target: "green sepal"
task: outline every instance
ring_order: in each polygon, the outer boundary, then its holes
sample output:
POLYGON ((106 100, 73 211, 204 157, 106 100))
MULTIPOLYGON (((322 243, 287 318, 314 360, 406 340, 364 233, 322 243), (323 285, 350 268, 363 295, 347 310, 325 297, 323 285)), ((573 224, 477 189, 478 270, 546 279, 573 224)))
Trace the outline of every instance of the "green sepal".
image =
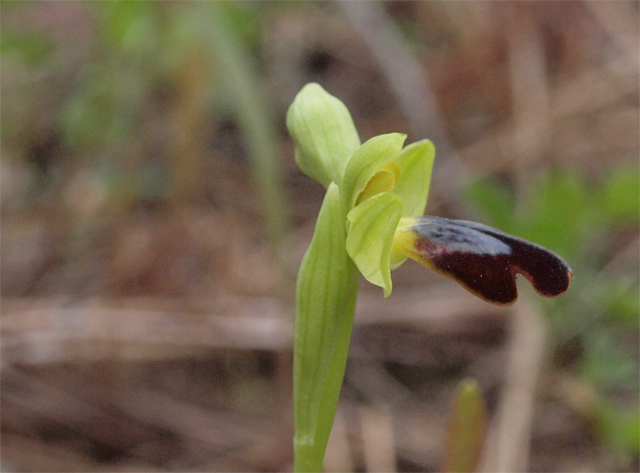
POLYGON ((346 232, 339 188, 332 182, 328 188, 320 211, 311 243, 302 261, 297 280, 294 349, 294 408, 295 434, 294 439, 295 471, 321 471, 323 458, 334 418, 345 369, 358 289, 359 274, 355 265, 346 251, 346 232))
POLYGON ((360 145, 360 139, 350 114, 344 103, 324 90, 321 86, 315 83, 310 83, 303 87, 297 95, 289 108, 286 118, 287 128, 295 144, 295 159, 298 166, 305 174, 327 187, 332 182, 340 183, 346 166, 349 159, 360 145))
MULTIPOLYGON (((373 137, 360 146, 350 159, 346 167, 340 188, 345 212, 349 212, 354 207, 359 195, 365 188, 370 179, 388 162, 392 160, 401 150, 407 135, 398 133, 391 133, 373 137)), ((402 175, 399 180, 402 181, 402 175)))
POLYGON ((435 148, 433 144, 430 140, 421 140, 406 147, 398 154, 394 160, 399 166, 401 170, 401 177, 394 190, 402 199, 403 205, 402 217, 406 217, 423 216, 426 206, 429 192, 431 176, 435 155, 435 148))
POLYGON ((390 272, 390 258, 394 234, 402 213, 403 204, 401 198, 393 193, 384 192, 376 195, 363 202, 351 210, 347 217, 351 224, 347 237, 346 246, 349 255, 365 278, 370 282, 383 288, 385 298, 390 295, 392 288, 392 282, 390 272))

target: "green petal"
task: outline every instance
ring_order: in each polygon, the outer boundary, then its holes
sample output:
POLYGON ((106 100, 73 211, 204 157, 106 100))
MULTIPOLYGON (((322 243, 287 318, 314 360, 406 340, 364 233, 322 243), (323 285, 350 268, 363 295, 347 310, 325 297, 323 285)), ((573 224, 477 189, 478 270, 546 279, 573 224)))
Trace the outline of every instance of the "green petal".
POLYGON ((394 190, 395 193, 402 197, 403 208, 402 217, 409 217, 422 216, 425 210, 430 186, 431 173, 435 156, 435 148, 433 144, 430 140, 422 140, 405 147, 399 155, 393 160, 401 167, 401 177, 394 190))
POLYGON ((367 141, 356 151, 348 162, 340 188, 345 212, 349 212, 354 206, 360 194, 365 188, 370 180, 380 169, 384 165, 391 160, 399 153, 406 138, 406 134, 395 133, 391 133, 374 137, 367 141))
POLYGON ((401 216, 403 203, 400 198, 392 193, 381 193, 365 201, 350 211, 347 217, 351 224, 347 237, 346 244, 347 252, 365 278, 372 283, 383 288, 385 298, 391 294, 392 284, 390 272, 390 256, 394 234, 401 216))
POLYGON ((327 187, 332 181, 340 184, 346 166, 349 159, 360 145, 360 140, 351 116, 347 108, 340 100, 328 93, 319 84, 311 83, 303 87, 294 100, 287 113, 286 124, 289 132, 296 146, 295 157, 298 167, 307 175, 327 187))

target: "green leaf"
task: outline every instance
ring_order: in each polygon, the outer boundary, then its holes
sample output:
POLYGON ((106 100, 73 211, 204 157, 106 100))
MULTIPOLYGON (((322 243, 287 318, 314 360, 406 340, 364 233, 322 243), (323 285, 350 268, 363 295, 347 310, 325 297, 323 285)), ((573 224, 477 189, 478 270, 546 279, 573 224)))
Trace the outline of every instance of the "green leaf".
POLYGON ((406 134, 394 133, 390 133, 374 137, 370 139, 357 149, 347 164, 342 182, 340 187, 341 189, 344 211, 348 212, 354 207, 359 195, 365 188, 370 179, 379 171, 381 167, 398 155, 406 138, 406 134))
POLYGON ((349 349, 353 325, 357 298, 359 274, 354 264, 349 262, 351 277, 347 289, 352 291, 344 300, 342 323, 339 329, 339 337, 331 360, 331 364, 324 389, 318 415, 318 420, 316 432, 317 445, 314 451, 314 459, 317 454, 318 462, 309 471, 320 471, 324 455, 335 417, 340 393, 342 387, 349 349))
POLYGON ((503 186, 492 180, 486 178, 477 180, 467 185, 463 192, 465 197, 473 208, 485 219, 486 224, 500 228, 502 231, 511 232, 517 231, 515 224, 515 196, 503 186))
POLYGON ((349 212, 348 217, 351 224, 346 243, 347 252, 365 278, 370 282, 383 288, 385 298, 390 295, 392 288, 392 282, 390 272, 390 256, 394 234, 401 216, 403 206, 401 198, 393 193, 380 193, 358 205, 349 212))
POLYGON ((414 143, 404 148, 394 160, 400 167, 401 171, 401 176, 399 181, 394 190, 402 199, 403 206, 402 217, 413 217, 423 215, 426 207, 430 186, 431 175, 435 156, 435 148, 433 144, 430 140, 423 140, 414 143))
POLYGON ((320 211, 312 241, 302 263, 297 280, 294 350, 294 410, 295 426, 294 449, 296 471, 321 471, 325 451, 334 418, 345 369, 358 289, 358 271, 345 248, 346 234, 339 190, 337 184, 330 184, 320 211))
POLYGON ((602 183, 601 199, 610 220, 615 224, 630 226, 638 224, 640 212, 640 180, 638 166, 619 166, 610 172, 605 178, 602 183))
POLYGON ((288 130, 295 143, 295 157, 297 165, 305 174, 327 187, 332 182, 340 183, 349 159, 360 145, 360 140, 351 116, 347 108, 340 100, 326 92, 319 84, 311 83, 303 87, 294 100, 287 113, 286 122, 288 130))
POLYGON ((622 392, 632 389, 637 390, 639 379, 638 362, 637 355, 633 353, 625 343, 625 335, 629 334, 629 329, 611 324, 601 324, 598 329, 587 333, 583 336, 584 340, 584 353, 581 360, 580 369, 581 376, 608 392, 622 392))
POLYGON ((2 35, 0 43, 0 51, 3 55, 3 62, 5 62, 13 57, 16 59, 25 61, 29 65, 36 65, 50 58, 57 49, 51 39, 34 33, 6 33, 2 35))
POLYGON ((577 173, 563 171, 550 173, 542 176, 538 181, 526 189, 523 208, 517 219, 517 235, 557 252, 570 259, 581 250, 580 245, 588 234, 593 234, 595 228, 602 224, 593 205, 589 205, 589 192, 584 177, 577 173))
POLYGON ((599 433, 602 437, 607 445, 616 453, 621 452, 637 456, 640 452, 640 417, 637 405, 630 407, 624 407, 617 405, 611 401, 606 399, 601 401, 597 407, 596 414, 596 422, 599 433))
POLYGON ((638 273, 632 274, 627 274, 623 271, 620 271, 615 274, 610 274, 607 278, 603 278, 598 281, 596 290, 591 293, 594 301, 602 315, 604 321, 609 324, 619 324, 628 328, 637 328, 640 324, 640 288, 638 282, 638 273))
POLYGON ((158 13, 157 6, 151 2, 133 1, 118 1, 100 5, 107 13, 104 23, 104 33, 108 41, 121 52, 135 54, 150 52, 156 46, 158 39, 158 29, 154 22, 158 13))

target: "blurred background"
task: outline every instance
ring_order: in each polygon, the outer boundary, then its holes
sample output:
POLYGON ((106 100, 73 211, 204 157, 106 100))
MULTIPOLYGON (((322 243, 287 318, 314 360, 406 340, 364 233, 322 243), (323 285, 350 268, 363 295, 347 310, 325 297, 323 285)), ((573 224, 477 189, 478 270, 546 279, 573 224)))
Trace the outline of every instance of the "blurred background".
POLYGON ((490 418, 482 465, 484 471, 638 471, 640 426, 638 417, 639 67, 638 2, 50 2, 2 2, 1 293, 2 471, 287 471, 292 461, 291 353, 295 275, 311 235, 324 190, 297 170, 283 120, 288 106, 303 85, 314 80, 347 104, 363 140, 392 131, 408 133, 407 143, 430 137, 438 150, 427 213, 482 222, 549 247, 567 260, 576 275, 568 293, 555 300, 541 299, 520 280, 520 299, 512 308, 493 307, 412 261, 394 272, 394 294, 384 301, 381 289, 363 283, 344 388, 325 463, 327 471, 439 471, 453 391, 460 380, 471 376, 481 384, 490 418))

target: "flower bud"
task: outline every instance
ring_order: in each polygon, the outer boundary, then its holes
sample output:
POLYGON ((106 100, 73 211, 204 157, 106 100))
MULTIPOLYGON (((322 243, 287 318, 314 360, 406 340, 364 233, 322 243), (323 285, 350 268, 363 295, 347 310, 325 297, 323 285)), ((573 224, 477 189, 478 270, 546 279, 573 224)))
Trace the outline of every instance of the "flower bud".
POLYGON ((341 101, 324 90, 319 84, 311 83, 305 86, 297 95, 287 113, 286 124, 289 132, 295 143, 295 157, 298 167, 307 175, 327 187, 332 182, 341 183, 344 170, 350 157, 360 147, 360 140, 351 116, 347 108, 341 101))

